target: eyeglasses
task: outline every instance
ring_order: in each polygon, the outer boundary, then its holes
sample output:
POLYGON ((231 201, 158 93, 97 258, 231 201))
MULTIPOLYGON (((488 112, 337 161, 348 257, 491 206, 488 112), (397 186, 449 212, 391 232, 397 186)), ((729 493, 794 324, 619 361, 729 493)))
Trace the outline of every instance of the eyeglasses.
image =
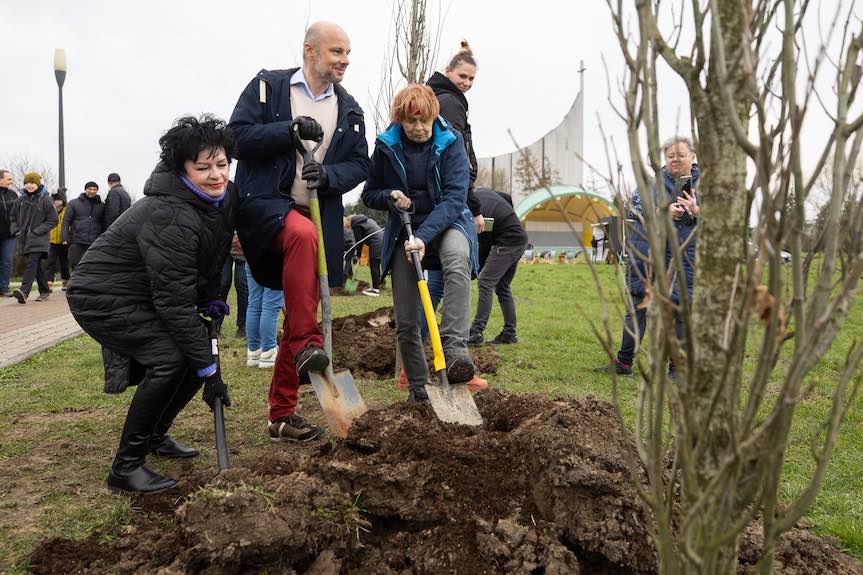
POLYGON ((675 159, 684 160, 690 157, 690 155, 685 153, 682 153, 678 154, 673 154, 665 155, 666 160, 673 160, 675 159))

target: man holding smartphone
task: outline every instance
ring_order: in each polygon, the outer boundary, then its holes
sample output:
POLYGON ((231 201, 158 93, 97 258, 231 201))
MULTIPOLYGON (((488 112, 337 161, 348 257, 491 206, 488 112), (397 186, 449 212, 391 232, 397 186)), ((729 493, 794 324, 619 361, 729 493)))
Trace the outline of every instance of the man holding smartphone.
MULTIPOLYGON (((687 301, 691 301, 695 270, 696 238, 690 239, 696 228, 700 208, 696 190, 699 174, 692 143, 687 137, 676 136, 663 145, 663 155, 666 163, 660 175, 662 194, 658 181, 653 188, 653 203, 657 210, 667 210, 673 219, 676 236, 668 239, 665 256, 666 267, 671 266, 672 250, 670 242, 675 241, 683 247, 681 254, 684 279, 673 278, 671 299, 676 303, 680 302, 680 284, 684 283, 687 293, 687 301)), ((644 279, 650 280, 650 273, 646 265, 649 260, 649 248, 644 223, 641 197, 637 191, 633 196, 631 221, 626 225, 629 236, 627 244, 631 251, 627 266, 627 284, 633 304, 632 310, 627 306, 621 346, 614 362, 597 368, 597 372, 615 370, 618 375, 631 375, 634 356, 644 334, 646 326, 647 309, 642 304, 645 297, 644 279)), ((678 321, 678 337, 682 339, 682 322, 678 321)))

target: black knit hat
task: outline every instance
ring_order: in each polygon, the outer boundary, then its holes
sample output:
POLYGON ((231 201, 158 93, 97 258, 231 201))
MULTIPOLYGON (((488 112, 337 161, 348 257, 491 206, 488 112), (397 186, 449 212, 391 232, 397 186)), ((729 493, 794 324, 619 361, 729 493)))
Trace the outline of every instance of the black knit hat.
POLYGON ((88 188, 94 187, 98 190, 99 187, 97 183, 92 181, 88 181, 84 186, 85 191, 88 188))

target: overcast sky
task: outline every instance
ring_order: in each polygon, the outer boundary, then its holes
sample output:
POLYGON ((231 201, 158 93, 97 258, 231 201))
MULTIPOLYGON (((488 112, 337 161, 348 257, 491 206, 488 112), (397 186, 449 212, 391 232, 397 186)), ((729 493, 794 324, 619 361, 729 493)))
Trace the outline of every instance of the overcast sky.
MULTIPOLYGON (((71 196, 83 190, 84 182, 95 179, 103 190, 108 172, 119 171, 128 190, 139 194, 158 157, 158 138, 180 115, 210 112, 228 120, 240 92, 259 69, 300 66, 302 40, 307 21, 332 20, 346 29, 352 44, 351 61, 343 85, 365 108, 369 141, 374 138, 369 92, 377 90, 391 20, 392 0, 245 1, 151 0, 144 2, 88 0, 0 0, 3 27, 0 36, 0 69, 3 79, 0 95, 0 165, 22 154, 57 171, 57 90, 53 70, 53 49, 61 47, 67 50, 68 74, 64 88, 66 181, 71 196)), ((626 154, 622 123, 611 113, 602 58, 604 54, 613 75, 621 74, 622 63, 604 0, 511 2, 452 0, 446 17, 437 69, 441 69, 463 38, 469 39, 480 65, 475 86, 468 94, 475 146, 480 157, 512 151, 509 128, 522 145, 529 143, 557 125, 571 106, 579 88, 579 60, 585 62, 585 155, 590 162, 606 166, 596 116, 626 154)), ((676 130, 688 133, 688 110, 677 81, 662 83, 663 135, 676 130)))

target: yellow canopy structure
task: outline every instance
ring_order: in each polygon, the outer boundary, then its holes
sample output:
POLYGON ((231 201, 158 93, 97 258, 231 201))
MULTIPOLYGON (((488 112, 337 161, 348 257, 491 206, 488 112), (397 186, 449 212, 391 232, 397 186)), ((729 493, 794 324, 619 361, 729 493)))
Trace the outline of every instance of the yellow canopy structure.
POLYGON ((606 197, 583 189, 577 186, 556 185, 534 191, 522 200, 516 207, 516 213, 521 220, 534 246, 553 246, 557 247, 590 246, 593 232, 593 225, 618 214, 614 204, 606 197), (580 245, 577 236, 581 238, 580 245), (566 221, 571 222, 572 228, 566 221))

